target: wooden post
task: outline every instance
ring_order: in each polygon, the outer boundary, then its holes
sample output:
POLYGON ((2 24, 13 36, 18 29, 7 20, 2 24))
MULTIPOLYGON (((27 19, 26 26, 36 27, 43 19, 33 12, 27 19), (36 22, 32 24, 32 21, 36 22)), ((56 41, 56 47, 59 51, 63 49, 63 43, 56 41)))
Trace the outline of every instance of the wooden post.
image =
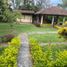
POLYGON ((41 18, 41 24, 43 24, 43 15, 41 18))
POLYGON ((63 24, 65 21, 65 16, 63 19, 63 24))
POLYGON ((39 16, 37 16, 37 23, 39 23, 39 16))
POLYGON ((52 26, 54 26, 54 15, 52 18, 52 26))

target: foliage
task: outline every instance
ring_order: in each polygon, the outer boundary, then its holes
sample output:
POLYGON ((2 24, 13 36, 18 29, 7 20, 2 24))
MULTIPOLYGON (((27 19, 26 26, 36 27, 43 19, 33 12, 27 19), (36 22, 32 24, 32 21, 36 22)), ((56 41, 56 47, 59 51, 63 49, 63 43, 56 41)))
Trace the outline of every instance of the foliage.
POLYGON ((55 24, 54 28, 58 29, 62 28, 60 27, 56 25, 55 24))
POLYGON ((37 0, 36 3, 36 7, 39 9, 46 8, 50 6, 50 0, 37 0))
POLYGON ((67 50, 63 50, 61 52, 61 49, 55 48, 57 46, 53 45, 49 45, 51 44, 47 45, 47 46, 48 47, 44 46, 45 48, 42 49, 41 45, 40 47, 37 41, 35 39, 31 38, 30 40, 31 52, 33 64, 33 67, 63 67, 67 66, 67 50))
POLYGON ((57 67, 57 66, 62 67, 66 67, 67 65, 67 50, 63 50, 65 51, 59 51, 61 52, 57 53, 56 66, 57 67))
POLYGON ((12 22, 16 21, 16 19, 21 17, 21 16, 20 12, 16 11, 5 10, 3 14, 3 21, 6 22, 12 23, 12 22))
POLYGON ((1 36, 1 42, 10 42, 12 38, 16 37, 12 34, 6 34, 8 35, 1 36))
POLYGON ((11 40, 12 41, 7 44, 11 45, 15 45, 19 46, 21 43, 20 44, 20 39, 17 37, 16 37, 11 40))
MULTIPOLYGON (((15 37, 16 40, 17 44, 15 45, 14 46, 12 42, 11 45, 10 45, 4 49, 4 50, 1 56, 0 57, 0 67, 17 67, 17 59, 19 48, 21 46, 18 46, 19 42, 17 42, 18 41, 15 37)), ((14 40, 14 42, 15 42, 15 41, 14 40)))
POLYGON ((60 0, 63 2, 60 4, 57 5, 60 6, 64 8, 67 8, 67 0, 60 0))
POLYGON ((58 30, 58 34, 65 38, 67 38, 67 27, 63 27, 58 30))
POLYGON ((58 34, 65 38, 67 38, 67 20, 66 23, 65 21, 60 29, 59 27, 58 34))
POLYGON ((6 22, 13 23, 11 22, 16 21, 17 15, 20 15, 20 13, 16 11, 11 10, 7 2, 8 1, 0 0, 0 22, 6 22))
POLYGON ((31 51, 33 63, 33 67, 44 67, 44 64, 47 64, 43 62, 45 62, 45 60, 43 60, 47 58, 44 57, 44 53, 43 53, 41 48, 36 40, 32 39, 30 39, 31 51))
POLYGON ((64 27, 67 27, 67 22, 66 20, 63 24, 64 27))

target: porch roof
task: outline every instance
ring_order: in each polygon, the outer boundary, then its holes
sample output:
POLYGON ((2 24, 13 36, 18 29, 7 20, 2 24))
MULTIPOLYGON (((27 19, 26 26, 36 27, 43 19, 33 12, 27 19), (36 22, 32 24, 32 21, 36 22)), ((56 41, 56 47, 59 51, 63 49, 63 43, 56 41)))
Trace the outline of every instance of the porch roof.
POLYGON ((23 14, 33 14, 36 13, 32 10, 18 10, 23 14))
POLYGON ((41 14, 54 15, 58 15, 67 16, 67 10, 64 10, 64 9, 60 7, 54 7, 56 6, 52 7, 39 10, 41 11, 36 12, 36 14, 41 14))

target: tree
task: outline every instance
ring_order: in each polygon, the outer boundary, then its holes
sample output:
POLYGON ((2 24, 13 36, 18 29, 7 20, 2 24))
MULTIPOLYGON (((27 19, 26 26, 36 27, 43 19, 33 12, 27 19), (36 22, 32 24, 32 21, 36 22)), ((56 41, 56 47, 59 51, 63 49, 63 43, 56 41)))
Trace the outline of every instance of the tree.
POLYGON ((16 21, 17 15, 17 14, 19 15, 21 14, 16 12, 18 11, 14 11, 12 10, 11 12, 11 9, 8 4, 8 1, 6 0, 7 1, 3 0, 0 0, 0 22, 11 22, 11 23, 15 21, 16 21))
POLYGON ((5 11, 8 9, 7 0, 0 0, 0 20, 1 22, 4 18, 4 14, 3 16, 4 12, 5 11))
POLYGON ((67 0, 61 0, 62 2, 62 4, 59 4, 57 5, 63 8, 67 8, 67 0))
POLYGON ((36 1, 36 5, 39 9, 43 8, 46 8, 50 6, 50 0, 38 0, 36 1))
POLYGON ((22 6, 21 4, 19 8, 22 9, 29 9, 33 10, 34 8, 34 0, 21 0, 22 6))

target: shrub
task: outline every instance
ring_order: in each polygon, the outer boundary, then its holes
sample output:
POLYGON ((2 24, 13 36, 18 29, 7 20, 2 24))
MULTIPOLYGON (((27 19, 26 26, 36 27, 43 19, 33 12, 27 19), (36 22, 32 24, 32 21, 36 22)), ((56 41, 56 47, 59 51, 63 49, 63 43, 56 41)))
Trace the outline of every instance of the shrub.
POLYGON ((64 25, 62 26, 67 27, 67 21, 62 24, 64 25))
POLYGON ((12 41, 7 43, 10 45, 19 46, 21 43, 19 38, 17 37, 16 37, 11 40, 12 41))
POLYGON ((15 45, 13 45, 15 41, 14 39, 13 43, 10 44, 12 45, 10 45, 4 49, 3 53, 4 54, 0 55, 0 67, 17 67, 17 58, 20 45, 18 45, 19 43, 17 39, 16 40, 17 44, 15 45))
POLYGON ((31 51, 33 63, 33 67, 53 67, 54 63, 52 60, 52 51, 50 49, 45 52, 44 53, 41 47, 42 46, 39 46, 38 42, 34 39, 32 38, 30 39, 31 51))
POLYGON ((67 27, 62 27, 64 28, 60 28, 58 31, 58 34, 65 38, 67 38, 67 27))
POLYGON ((17 67, 17 66, 14 65, 16 64, 17 65, 17 57, 18 49, 17 48, 13 46, 11 46, 7 47, 4 51, 4 53, 1 57, 0 55, 0 67, 10 67, 8 66, 13 67, 14 67, 14 66, 17 67))
POLYGON ((58 29, 62 28, 56 25, 54 27, 58 29))
POLYGON ((0 0, 0 22, 7 22, 11 23, 15 21, 16 21, 16 16, 17 18, 19 14, 20 16, 20 13, 11 9, 10 10, 10 5, 8 5, 8 1, 0 0))
POLYGON ((11 23, 15 21, 16 21, 16 19, 21 17, 21 16, 20 12, 16 11, 5 10, 4 13, 3 18, 3 22, 7 22, 11 23))
POLYGON ((11 34, 8 34, 1 37, 2 42, 10 42, 13 37, 14 39, 15 35, 11 34))
POLYGON ((59 67, 67 67, 67 50, 63 50, 65 51, 61 51, 57 53, 57 57, 56 62, 55 64, 57 65, 54 66, 59 67))
POLYGON ((42 48, 37 41, 35 39, 31 38, 30 41, 30 47, 31 45, 30 50, 31 48, 31 53, 32 57, 31 55, 33 63, 33 67, 67 67, 67 50, 63 50, 65 49, 61 50, 61 47, 60 49, 58 48, 57 50, 57 47, 55 48, 56 45, 48 45, 46 46, 48 47, 44 46, 45 47, 44 51, 45 50, 44 52, 42 48))

